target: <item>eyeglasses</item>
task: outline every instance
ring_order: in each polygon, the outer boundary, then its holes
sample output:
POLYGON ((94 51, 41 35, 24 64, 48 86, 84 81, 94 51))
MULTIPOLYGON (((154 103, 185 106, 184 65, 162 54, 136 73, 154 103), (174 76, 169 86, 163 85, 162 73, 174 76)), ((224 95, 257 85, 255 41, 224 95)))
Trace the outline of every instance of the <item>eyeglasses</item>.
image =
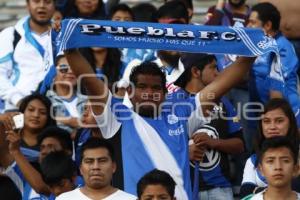
POLYGON ((60 64, 62 65, 58 65, 57 68, 60 73, 67 73, 70 68, 70 66, 65 64, 60 64))

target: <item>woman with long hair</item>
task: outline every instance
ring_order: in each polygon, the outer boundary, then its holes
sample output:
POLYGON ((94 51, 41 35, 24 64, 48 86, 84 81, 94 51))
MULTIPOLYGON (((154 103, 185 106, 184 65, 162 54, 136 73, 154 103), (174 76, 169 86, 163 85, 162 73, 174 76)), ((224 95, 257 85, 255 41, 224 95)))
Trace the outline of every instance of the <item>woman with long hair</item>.
POLYGON ((21 145, 20 143, 22 153, 31 161, 35 160, 38 156, 39 152, 38 137, 39 133, 48 126, 55 125, 56 123, 52 118, 50 114, 51 108, 51 102, 48 98, 43 95, 37 94, 35 93, 24 98, 21 103, 19 107, 19 112, 1 114, 0 119, 1 124, 2 122, 2 126, 0 129, 0 134, 5 135, 9 131, 15 129, 15 124, 13 118, 13 116, 17 115, 21 113, 24 115, 24 126, 18 130, 16 130, 21 136, 21 145))
MULTIPOLYGON (((262 144, 265 139, 274 137, 279 136, 285 136, 289 138, 295 146, 299 149, 299 134, 295 116, 288 102, 284 99, 278 98, 274 98, 267 102, 264 108, 264 110, 259 121, 259 130, 255 146, 256 146, 256 153, 250 156, 247 161, 245 166, 244 171, 243 179, 240 194, 241 198, 258 191, 267 186, 266 180, 259 171, 257 167, 258 164, 257 159, 257 153, 260 149, 262 144)), ((294 188, 294 190, 299 191, 300 188, 294 188)))

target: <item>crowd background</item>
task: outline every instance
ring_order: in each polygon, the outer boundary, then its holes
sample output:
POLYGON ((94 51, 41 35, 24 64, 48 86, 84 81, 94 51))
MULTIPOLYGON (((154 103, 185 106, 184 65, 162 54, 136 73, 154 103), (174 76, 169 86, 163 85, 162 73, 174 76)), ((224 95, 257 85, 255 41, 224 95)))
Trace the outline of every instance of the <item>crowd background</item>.
MULTIPOLYGON (((123 144, 117 143, 124 140, 118 136, 119 131, 125 132, 119 124, 115 124, 118 131, 106 133, 104 129, 91 128, 87 126, 90 123, 95 123, 95 119, 101 121, 101 116, 99 115, 93 118, 91 108, 95 114, 94 105, 90 105, 86 97, 77 96, 75 88, 86 94, 86 90, 91 93, 92 84, 85 88, 76 88, 76 76, 87 73, 87 71, 79 73, 76 69, 76 59, 81 57, 72 56, 59 52, 54 61, 55 68, 51 68, 45 77, 43 83, 39 85, 38 90, 41 96, 36 94, 29 96, 22 101, 16 102, 14 106, 21 106, 16 110, 12 110, 22 112, 25 116, 25 127, 19 130, 20 136, 10 129, 11 121, 5 121, 12 117, 16 113, 2 115, 3 133, 7 134, 8 148, 0 149, 3 154, 1 155, 2 167, 6 169, 6 174, 15 173, 19 171, 16 167, 21 168, 24 184, 21 186, 25 191, 20 191, 26 194, 26 187, 28 185, 34 189, 38 193, 48 196, 51 183, 47 186, 41 176, 28 162, 32 159, 37 160, 36 164, 43 166, 42 161, 49 152, 59 150, 63 150, 68 156, 73 154, 78 165, 84 168, 85 161, 80 153, 83 147, 81 145, 91 137, 102 137, 107 138, 109 133, 110 140, 117 152, 117 155, 123 154, 122 149, 118 149, 123 144), (49 115, 52 114, 53 109, 55 110, 56 124, 68 131, 67 135, 67 140, 72 139, 75 149, 68 149, 64 142, 58 142, 56 147, 47 146, 47 138, 53 138, 60 140, 57 136, 51 134, 60 132, 57 130, 46 129, 54 123, 49 115), (50 103, 43 95, 51 99, 52 107, 50 107, 50 103), (39 119, 33 119, 35 114, 39 114, 39 119), (82 117, 83 124, 77 120, 82 117), (51 83, 51 90, 46 82, 51 83), (69 120, 61 120, 67 116, 69 120), (48 135, 47 136, 47 131, 52 133, 48 135)), ((281 115, 282 119, 278 120, 279 124, 286 120, 286 123, 282 129, 274 132, 290 137, 290 134, 294 135, 291 140, 295 142, 297 147, 299 143, 299 134, 293 114, 288 105, 287 108, 283 108, 273 115, 268 116, 268 109, 264 115, 263 120, 252 124, 261 126, 259 131, 256 127, 246 127, 242 120, 240 125, 235 119, 231 122, 223 120, 221 125, 218 123, 205 124, 220 128, 223 135, 217 140, 221 141, 219 144, 213 143, 214 139, 205 134, 190 140, 194 140, 194 144, 189 144, 190 156, 190 160, 199 160, 203 159, 191 155, 193 145, 198 147, 202 145, 204 149, 199 148, 200 152, 195 151, 194 153, 203 156, 206 151, 211 149, 222 153, 222 158, 226 158, 226 160, 222 160, 220 166, 221 172, 212 171, 211 174, 202 171, 200 183, 200 192, 201 199, 207 199, 202 197, 203 195, 208 197, 215 196, 219 199, 223 198, 230 199, 219 193, 214 190, 233 196, 231 191, 233 188, 233 194, 237 197, 239 193, 242 179, 248 175, 248 171, 243 171, 244 165, 246 160, 253 151, 255 144, 249 143, 252 139, 245 137, 245 133, 255 133, 247 135, 261 135, 265 139, 269 139, 268 130, 264 128, 274 116, 281 115), (234 175, 231 183, 222 181, 218 182, 217 175, 227 178, 234 175), (221 164, 231 165, 230 168, 236 170, 235 172, 227 170, 221 164), (238 154, 247 150, 247 155, 238 154), (205 191, 212 191, 216 194, 205 193, 205 191), (226 156, 237 153, 237 156, 226 156), (219 187, 230 190, 220 190, 219 187), (228 133, 226 132, 224 127, 228 128, 228 133), (210 176, 212 180, 205 179, 210 176), (205 183, 208 185, 201 185, 201 183, 205 183), (242 131, 244 131, 244 140, 243 135, 242 131), (225 171, 229 173, 221 173, 225 171)), ((171 92, 173 84, 181 87, 185 91, 178 91, 184 94, 184 98, 176 100, 188 100, 190 97, 195 98, 195 94, 203 89, 212 82, 219 74, 216 67, 216 57, 208 57, 204 54, 189 55, 173 53, 170 51, 158 51, 155 60, 153 51, 149 50, 143 50, 100 48, 87 48, 85 49, 80 49, 80 53, 88 60, 84 69, 87 69, 89 65, 101 81, 101 76, 105 75, 109 78, 107 86, 111 89, 112 84, 121 77, 125 80, 127 75, 131 72, 139 73, 139 71, 131 68, 130 64, 135 63, 135 57, 141 61, 150 60, 160 61, 162 69, 158 74, 166 76, 166 80, 161 79, 162 84, 165 80, 168 92, 171 92), (185 85, 179 85, 178 80, 183 78, 190 80, 185 80, 185 85), (201 66, 198 64, 205 60, 206 63, 201 66), (119 70, 114 70, 115 66, 119 70), (206 73, 207 76, 201 76, 206 73), (202 87, 193 87, 196 85, 202 87)), ((137 5, 137 3, 148 2, 153 4, 158 8, 163 5, 164 1, 137 1, 120 1, 121 5, 112 10, 109 3, 118 3, 118 1, 113 1, 105 2, 103 7, 94 13, 85 15, 84 10, 80 13, 75 10, 71 12, 65 7, 56 6, 62 12, 54 14, 54 18, 65 17, 80 17, 94 19, 109 19, 119 21, 135 21, 138 17, 132 15, 132 12, 127 5, 132 6, 137 5)), ((216 18, 210 18, 209 14, 217 12, 221 15, 223 14, 221 9, 216 9, 207 14, 207 10, 212 6, 216 5, 216 1, 208 0, 203 1, 193 1, 194 7, 194 13, 192 18, 187 17, 169 16, 165 14, 171 10, 170 8, 164 10, 162 9, 157 12, 156 20, 161 23, 177 23, 184 24, 189 23, 202 24, 205 22, 210 25, 234 25, 232 24, 226 24, 226 20, 219 24, 217 23, 216 18)), ((0 30, 9 26, 13 26, 16 22, 27 14, 26 7, 26 0, 18 1, 0 1, 0 30)), ((293 43, 297 49, 300 37, 295 32, 299 26, 288 24, 295 19, 287 20, 285 16, 294 17, 298 14, 294 14, 296 9, 289 12, 285 8, 280 6, 280 2, 275 0, 273 4, 279 3, 279 12, 282 8, 283 13, 281 13, 282 21, 282 31, 293 43)), ((242 188, 246 195, 249 194, 258 187, 266 187, 266 182, 261 184, 255 179, 254 184, 247 185, 250 181, 243 181, 242 188)), ((118 188, 117 179, 127 174, 114 170, 109 172, 116 175, 112 179, 113 186, 118 188)), ((234 99, 240 95, 242 84, 234 88, 235 92, 233 96, 228 95, 235 105, 234 100, 240 103, 241 99, 234 99)), ((244 25, 249 24, 251 28, 260 27, 255 18, 251 15, 249 23, 245 20, 243 21, 244 25)), ((248 6, 242 8, 246 17, 250 12, 249 7, 259 2, 257 1, 247 1, 248 6)), ((247 162, 251 168, 256 170, 257 162, 252 156, 247 162)), ((52 58, 42 53, 45 71, 49 69, 48 67, 51 63, 44 61, 52 58)), ((264 31, 271 36, 275 36, 274 30, 277 36, 277 29, 271 26, 271 32, 264 26, 264 31)), ((119 169, 127 167, 126 162, 118 163, 123 158, 116 158, 119 169)), ((290 56, 289 61, 297 60, 292 51, 290 51, 288 56, 290 56)), ((231 112, 231 108, 225 108, 227 104, 223 102, 225 107, 220 110, 229 113, 231 112)), ((254 170, 252 178, 261 178, 258 172, 254 170)), ((150 70, 158 70, 152 64, 146 63, 150 70)), ((155 90, 162 90, 158 84, 159 81, 155 80, 155 90)), ((44 45, 46 54, 49 46, 46 42, 44 45)), ((261 95, 261 102, 266 103, 269 99, 263 100, 261 95)), ((2 147, 6 146, 2 137, 2 147)), ((145 117, 152 117, 144 114, 138 113, 145 117)), ((269 112, 276 111, 276 106, 269 112)), ((220 64, 223 66, 228 65, 225 62, 220 64)), ((239 21, 235 21, 235 26, 239 24, 239 21)), ((285 44, 289 44, 288 40, 284 40, 285 44)), ((143 63, 139 70, 143 71, 143 63)), ((299 102, 299 97, 293 100, 299 102)), ((183 144, 184 149, 188 143, 183 144)), ((37 37, 43 37, 43 33, 37 37)), ((19 51, 27 50, 19 48, 19 51)), ((77 60, 79 64, 83 60, 77 60)), ((121 88, 118 92, 124 92, 121 88)), ((270 135, 275 134, 271 130, 270 135)), ((296 183, 299 184, 299 176, 296 183)), ((165 128, 162 132, 170 129, 165 128)), ((25 22, 23 28, 26 30, 25 22)), ((285 78, 290 79, 287 74, 285 78)), ((162 95, 167 91, 164 89, 162 95)), ((264 91, 257 91, 263 94, 264 91)), ((185 158, 187 160, 186 156, 179 155, 185 158)), ((45 31, 41 29, 41 34, 45 31)), ((284 57, 284 52, 280 55, 284 57)), ((261 64, 271 64, 269 62, 261 64)), ((231 77, 226 77, 230 81, 231 77)), ((276 97, 276 92, 272 97, 276 97)), ((56 194, 52 190, 51 194, 56 194)), ((242 65, 247 63, 240 62, 242 65)), ((138 77, 135 81, 139 82, 138 77)), ((60 0, 56 2, 65 2, 60 0)), ((190 11, 188 9, 183 12, 190 11)), ((259 9, 255 12, 259 13, 259 9)), ((130 75, 130 79, 134 75, 130 75)), ((271 91, 273 89, 266 88, 271 91)), ((82 175, 86 175, 81 171, 82 175)), ((110 180, 106 183, 110 184, 110 180)), ((234 77, 234 72, 231 76, 234 77)), ((86 182, 86 177, 83 177, 86 182)), ((287 67, 293 66, 292 64, 287 67)), ((258 76, 254 78, 258 79, 258 76)), ((260 145, 256 150, 260 148, 260 145)), ((299 189, 297 185, 296 189, 299 189)))
MULTIPOLYGON (((0 30, 8 26, 13 25, 17 22, 16 21, 27 14, 27 12, 25 8, 26 6, 26 2, 22 0, 0 0, 0 30)), ((204 23, 207 10, 209 7, 215 5, 216 1, 214 0, 194 0, 193 3, 195 8, 194 13, 194 15, 192 21, 198 23, 204 23)), ((158 7, 162 5, 164 1, 162 0, 120 0, 120 3, 125 3, 129 5, 129 6, 133 6, 139 3, 147 2, 151 3, 157 7, 158 7)), ((257 3, 257 0, 249 0, 246 2, 250 5, 257 3)))

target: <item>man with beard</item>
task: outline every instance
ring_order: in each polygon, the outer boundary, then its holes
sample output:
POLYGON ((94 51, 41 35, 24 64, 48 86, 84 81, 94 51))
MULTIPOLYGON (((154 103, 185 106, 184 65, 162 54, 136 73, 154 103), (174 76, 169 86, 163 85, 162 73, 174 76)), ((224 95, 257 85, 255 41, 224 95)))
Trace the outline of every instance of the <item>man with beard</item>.
POLYGON ((112 176, 115 171, 117 166, 116 166, 113 147, 105 140, 101 140, 97 138, 91 138, 82 146, 80 166, 80 171, 84 179, 85 185, 70 192, 65 193, 57 197, 57 200, 70 200, 68 199, 77 200, 99 199, 106 200, 136 200, 136 197, 123 191, 113 187, 111 184, 112 176))
POLYGON ((207 20, 206 25, 218 25, 233 26, 237 26, 242 27, 246 25, 250 13, 250 9, 248 5, 246 5, 246 0, 229 0, 227 4, 225 0, 218 0, 216 6, 213 6, 208 9, 207 16, 207 20))
MULTIPOLYGON (((132 194, 136 194, 136 184, 143 175, 155 168, 166 171, 173 177, 176 183, 176 198, 182 200, 191 199, 191 191, 189 169, 188 146, 188 136, 199 128, 202 124, 206 122, 205 118, 212 107, 213 102, 225 93, 246 74, 253 62, 254 58, 238 58, 236 62, 226 69, 220 74, 216 80, 204 88, 201 92, 185 101, 173 105, 172 100, 167 95, 165 75, 155 63, 143 63, 134 68, 130 76, 131 85, 127 89, 132 107, 125 106, 120 99, 112 96, 105 83, 94 76, 90 76, 82 81, 84 87, 87 88, 89 95, 94 96, 90 99, 93 114, 104 139, 108 139, 117 136, 121 138, 121 149, 124 177, 124 190, 132 194)), ((88 74, 93 74, 92 68, 77 50, 72 50, 64 52, 73 71, 77 77, 88 74)))
MULTIPOLYGON (((254 5, 249 18, 248 28, 261 28, 266 35, 275 39, 280 53, 281 68, 284 80, 284 85, 274 87, 268 78, 268 72, 272 63, 274 54, 266 54, 258 57, 254 64, 250 74, 249 85, 249 91, 250 101, 265 103, 270 99, 276 97, 277 95, 285 97, 289 102, 296 116, 298 127, 300 126, 300 106, 299 95, 297 89, 297 71, 299 67, 299 62, 293 46, 281 32, 280 29, 281 15, 278 9, 273 4, 266 2, 254 5), (259 86, 264 85, 264 88, 259 86)), ((255 129, 254 123, 252 122, 255 129)))
POLYGON ((21 99, 36 90, 37 86, 44 77, 53 63, 52 52, 51 34, 50 29, 51 29, 50 22, 51 19, 55 10, 55 4, 54 0, 27 0, 27 8, 29 13, 29 17, 24 17, 13 27, 9 27, 3 30, 0 34, 0 98, 5 101, 5 110, 14 110, 20 103, 21 99))
MULTIPOLYGON (((161 50, 157 52, 158 58, 157 62, 165 74, 166 75, 167 87, 168 92, 172 92, 177 89, 176 88, 173 83, 180 75, 184 70, 183 66, 179 64, 180 53, 176 51, 169 51, 161 50)), ((185 5, 182 1, 178 0, 175 0, 167 2, 159 8, 156 14, 157 21, 160 23, 175 24, 188 24, 189 20, 189 17, 187 9, 185 5)))

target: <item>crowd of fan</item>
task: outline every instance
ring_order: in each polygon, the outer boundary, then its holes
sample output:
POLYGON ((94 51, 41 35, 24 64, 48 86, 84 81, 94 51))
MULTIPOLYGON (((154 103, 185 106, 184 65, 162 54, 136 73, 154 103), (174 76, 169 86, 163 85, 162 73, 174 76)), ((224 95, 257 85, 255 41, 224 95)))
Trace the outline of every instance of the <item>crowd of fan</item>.
POLYGON ((274 56, 270 53, 254 58, 238 57, 234 55, 215 55, 200 53, 185 53, 165 50, 95 47, 75 49, 57 53, 54 43, 61 20, 73 18, 135 22, 178 24, 191 24, 193 15, 193 0, 166 0, 158 9, 150 3, 141 3, 131 7, 118 1, 84 0, 26 0, 29 15, 19 20, 15 26, 0 31, 0 195, 5 199, 59 199, 148 200, 152 199, 185 200, 228 200, 237 198, 246 199, 300 199, 300 161, 299 157, 300 105, 297 48, 298 40, 289 41, 280 30, 280 23, 283 16, 273 4, 264 2, 250 7, 245 0, 218 0, 215 6, 209 8, 205 25, 228 26, 259 28, 276 41, 280 53, 283 84, 275 87, 268 81, 274 56), (177 105, 174 110, 169 107, 173 104, 177 105), (90 75, 86 78, 79 79, 82 75, 90 75), (248 115, 245 110, 251 111, 248 115))

